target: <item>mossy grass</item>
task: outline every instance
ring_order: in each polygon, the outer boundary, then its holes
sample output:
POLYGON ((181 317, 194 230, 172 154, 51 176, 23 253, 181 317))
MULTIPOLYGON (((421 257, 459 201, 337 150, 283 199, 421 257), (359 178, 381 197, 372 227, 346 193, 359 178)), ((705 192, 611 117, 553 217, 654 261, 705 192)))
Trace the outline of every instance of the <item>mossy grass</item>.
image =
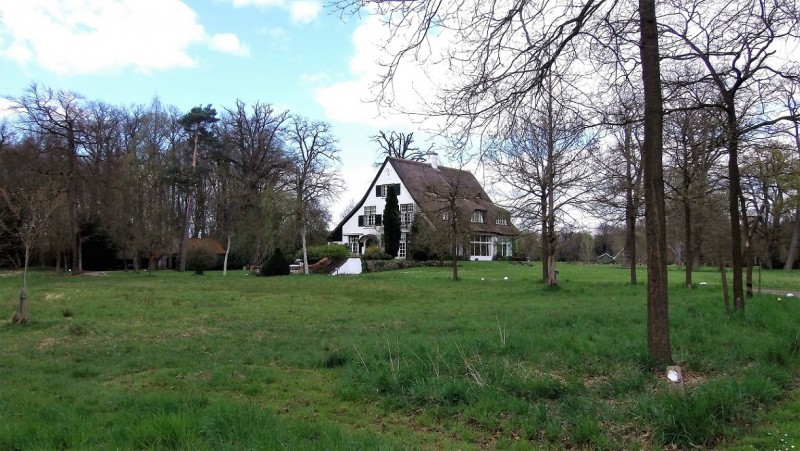
MULTIPOLYGON (((352 449, 440 448, 597 449, 736 446, 777 447, 777 430, 766 421, 772 416, 797 441, 800 431, 789 415, 797 410, 796 382, 800 360, 800 300, 765 294, 748 301, 744 316, 724 313, 718 274, 712 269, 698 271, 694 290, 682 287, 682 273, 672 269, 670 297, 673 353, 685 376, 686 392, 682 398, 668 391, 661 367, 648 358, 645 347, 645 287, 627 285, 627 270, 597 265, 559 265, 560 289, 552 291, 539 282, 541 267, 505 262, 463 262, 458 284, 449 280, 450 268, 428 267, 341 277, 319 275, 259 278, 242 271, 208 272, 203 278, 177 272, 111 273, 105 277, 68 277, 37 270, 30 278, 30 324, 0 323, 0 449, 70 448, 75 449, 275 448, 352 449)), ((762 271, 763 286, 797 289, 798 272, 762 271)), ((10 318, 19 281, 13 274, 0 274, 0 299, 10 318)))

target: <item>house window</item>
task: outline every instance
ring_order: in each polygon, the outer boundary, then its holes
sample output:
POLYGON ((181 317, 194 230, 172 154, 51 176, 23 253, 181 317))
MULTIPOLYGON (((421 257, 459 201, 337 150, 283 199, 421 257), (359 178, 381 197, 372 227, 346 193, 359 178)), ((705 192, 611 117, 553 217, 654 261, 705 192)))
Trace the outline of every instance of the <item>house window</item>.
POLYGON ((474 210, 472 217, 471 222, 476 223, 484 223, 485 214, 485 210, 474 210))
POLYGON ((508 225, 508 217, 507 215, 503 213, 499 213, 495 221, 496 225, 508 225))
POLYGON ((357 255, 359 254, 359 236, 357 235, 349 235, 348 238, 348 243, 351 253, 357 255))
POLYGON ((471 238, 471 251, 470 255, 477 257, 492 257, 492 236, 488 235, 473 235, 471 238))
POLYGON ((448 211, 444 211, 441 216, 443 221, 449 221, 450 217, 450 215, 448 211))
POLYGON ((385 184, 383 185, 376 185, 376 197, 387 197, 388 189, 394 189, 396 194, 399 196, 401 191, 400 188, 400 184, 385 184))
POLYGON ((513 255, 513 251, 512 240, 507 237, 497 237, 497 249, 496 254, 497 254, 503 257, 509 257, 513 255))
POLYGON ((405 259, 407 254, 407 233, 402 231, 401 235, 400 244, 399 242, 398 258, 403 259, 405 259))
POLYGON ((402 229, 410 229, 413 220, 414 212, 414 204, 400 204, 401 226, 402 229))
POLYGON ((376 206, 368 206, 364 208, 364 222, 363 226, 367 227, 376 226, 376 206))

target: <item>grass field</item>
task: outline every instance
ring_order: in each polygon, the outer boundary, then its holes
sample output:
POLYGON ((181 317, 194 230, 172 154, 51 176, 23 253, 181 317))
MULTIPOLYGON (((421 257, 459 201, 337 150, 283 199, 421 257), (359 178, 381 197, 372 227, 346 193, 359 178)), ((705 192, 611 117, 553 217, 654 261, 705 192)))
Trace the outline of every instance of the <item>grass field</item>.
MULTIPOLYGON (((425 268, 351 276, 300 276, 257 278, 241 272, 194 274, 169 272, 70 277, 35 271, 30 280, 30 325, 0 324, 0 449, 214 449, 534 448, 647 449, 705 447, 753 449, 800 448, 798 373, 800 366, 800 299, 765 293, 749 301, 744 317, 724 314, 718 273, 710 269, 695 274, 696 289, 681 288, 682 273, 671 271, 670 301, 673 354, 687 381, 685 397, 670 394, 661 369, 648 359, 645 347, 645 286, 628 286, 627 271, 607 266, 559 265, 560 289, 551 290, 539 283, 541 268, 500 262, 467 263, 460 270, 463 281, 453 282, 448 269, 425 268)), ((0 273, 0 302, 6 319, 12 316, 19 285, 18 273, 0 273)), ((800 290, 799 272, 763 271, 763 287, 800 290)))

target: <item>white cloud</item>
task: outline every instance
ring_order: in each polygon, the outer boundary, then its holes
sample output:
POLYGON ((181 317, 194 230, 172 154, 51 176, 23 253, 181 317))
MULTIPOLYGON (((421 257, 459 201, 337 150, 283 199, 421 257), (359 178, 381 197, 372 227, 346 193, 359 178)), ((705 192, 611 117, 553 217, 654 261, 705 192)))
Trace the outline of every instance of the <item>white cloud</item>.
POLYGON ((287 0, 231 0, 232 5, 237 8, 251 6, 263 8, 277 7, 288 11, 292 22, 302 24, 306 24, 314 21, 322 10, 322 2, 318 0, 295 0, 287 2, 287 0))
POLYGON ((305 83, 310 84, 316 84, 327 80, 331 77, 326 73, 318 73, 310 74, 305 72, 300 75, 300 80, 305 83))
POLYGON ((14 115, 15 111, 14 110, 14 104, 9 100, 0 96, 0 119, 14 115))
POLYGON ((145 72, 175 67, 193 67, 197 63, 188 51, 192 46, 204 44, 221 51, 243 55, 245 46, 224 35, 209 36, 191 8, 179 0, 77 0, 66 2, 54 2, 46 0, 0 0, 4 26, 0 31, 4 42, 0 48, 0 56, 22 63, 35 63, 50 71, 67 74, 83 74, 132 67, 145 72))
POLYGON ((231 33, 219 33, 212 36, 210 43, 210 47, 214 50, 239 56, 249 56, 249 49, 243 45, 236 35, 231 33))
POLYGON ((318 89, 315 94, 316 100, 323 108, 329 120, 347 123, 357 123, 385 129, 390 128, 401 128, 414 131, 420 127, 399 110, 420 110, 419 101, 426 96, 430 97, 432 90, 432 84, 427 74, 420 67, 413 64, 404 65, 401 71, 396 76, 392 85, 395 109, 381 108, 374 102, 377 92, 374 84, 385 71, 380 62, 385 56, 379 45, 385 40, 388 31, 379 17, 373 15, 366 18, 363 23, 356 28, 353 34, 354 53, 349 62, 350 71, 352 78, 318 89))
POLYGON ((290 13, 292 21, 296 23, 309 23, 315 20, 321 11, 322 10, 322 6, 321 2, 313 0, 298 0, 300 1, 295 1, 290 4, 290 13))
POLYGON ((234 7, 256 6, 261 7, 282 6, 286 5, 284 0, 231 0, 234 7))

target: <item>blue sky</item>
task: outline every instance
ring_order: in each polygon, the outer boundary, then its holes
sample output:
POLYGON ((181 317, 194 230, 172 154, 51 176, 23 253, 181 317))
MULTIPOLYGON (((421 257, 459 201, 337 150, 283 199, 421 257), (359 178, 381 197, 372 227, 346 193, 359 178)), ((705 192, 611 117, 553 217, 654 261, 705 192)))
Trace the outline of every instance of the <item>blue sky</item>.
POLYGON ((381 72, 376 62, 378 51, 374 46, 383 30, 376 18, 342 17, 324 8, 320 0, 0 0, 0 97, 19 96, 33 81, 48 87, 74 91, 91 100, 101 100, 115 105, 148 104, 154 97, 183 110, 210 103, 219 109, 232 106, 236 98, 249 103, 259 100, 313 119, 331 122, 340 144, 347 190, 331 207, 335 221, 348 201, 360 198, 374 175, 375 146, 368 138, 379 130, 416 131, 410 121, 397 115, 379 117, 377 107, 362 100, 369 97, 369 84, 381 72))

